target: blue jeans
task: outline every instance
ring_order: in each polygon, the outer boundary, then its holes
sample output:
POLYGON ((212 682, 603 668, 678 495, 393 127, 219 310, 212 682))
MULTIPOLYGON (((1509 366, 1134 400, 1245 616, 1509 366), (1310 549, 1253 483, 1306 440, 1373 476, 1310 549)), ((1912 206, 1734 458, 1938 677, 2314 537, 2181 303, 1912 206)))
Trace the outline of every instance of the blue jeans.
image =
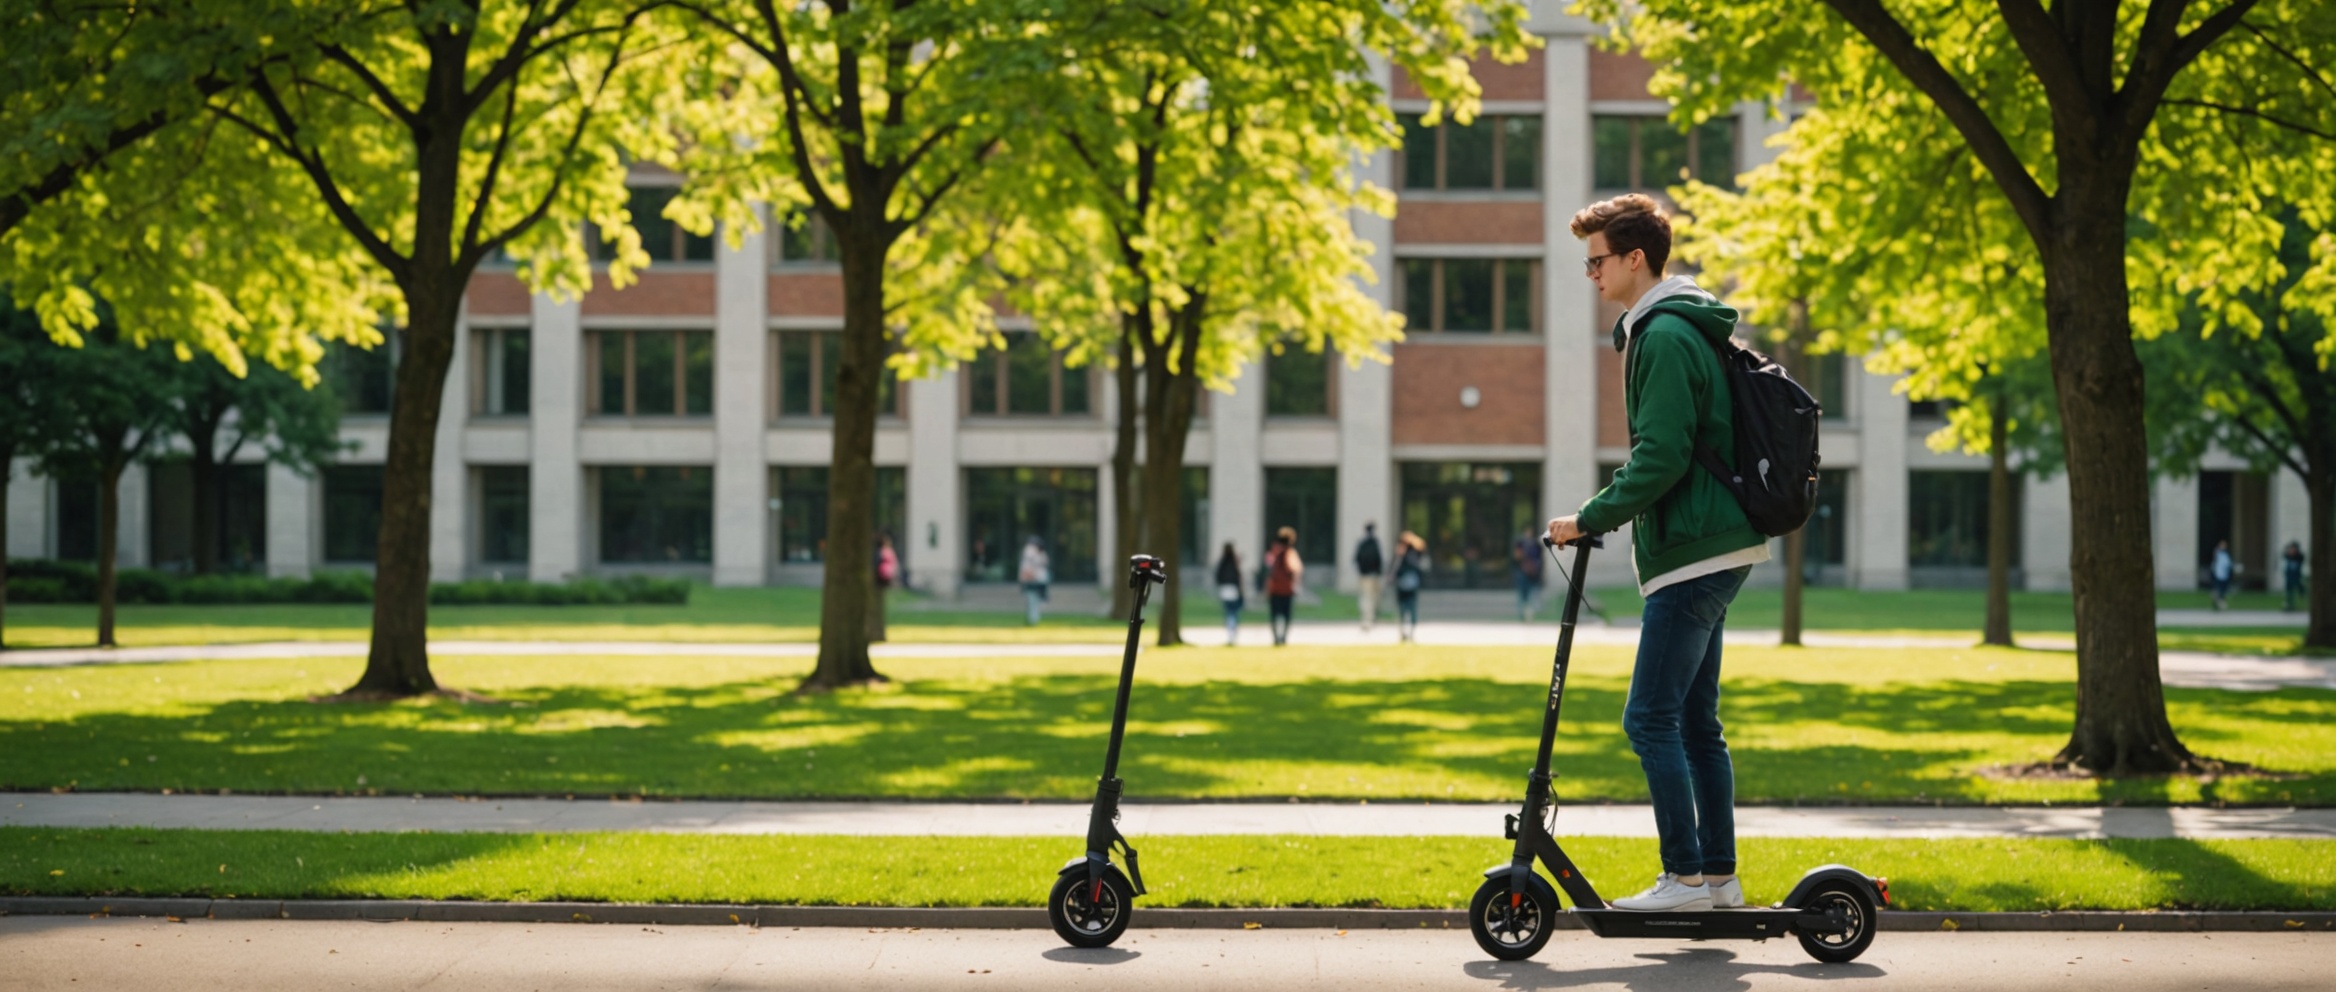
POLYGON ((1228 646, 1236 643, 1241 609, 1245 603, 1241 600, 1221 601, 1224 623, 1228 637, 1228 646))
POLYGON ((1747 566, 1670 585, 1646 597, 1638 655, 1623 719, 1624 728, 1646 776, 1659 836, 1664 871, 1685 875, 1736 872, 1732 766, 1718 714, 1723 629, 1726 611, 1750 571, 1747 566))

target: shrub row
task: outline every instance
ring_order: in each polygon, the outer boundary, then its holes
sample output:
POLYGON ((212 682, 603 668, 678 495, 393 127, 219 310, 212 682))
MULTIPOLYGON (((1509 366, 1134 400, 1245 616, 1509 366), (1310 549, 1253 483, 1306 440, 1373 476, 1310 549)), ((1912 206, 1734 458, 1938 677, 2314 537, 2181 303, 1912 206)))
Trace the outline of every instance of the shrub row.
MULTIPOLYGON (((321 571, 306 579, 235 575, 181 576, 149 569, 120 569, 115 580, 117 604, 171 604, 369 603, 372 599, 372 576, 357 571, 321 571)), ((628 576, 609 579, 584 577, 563 584, 481 580, 431 584, 430 602, 443 605, 607 605, 631 603, 687 604, 690 586, 687 580, 628 576)), ((97 598, 95 568, 87 564, 46 560, 10 560, 7 601, 14 603, 91 603, 97 598)))

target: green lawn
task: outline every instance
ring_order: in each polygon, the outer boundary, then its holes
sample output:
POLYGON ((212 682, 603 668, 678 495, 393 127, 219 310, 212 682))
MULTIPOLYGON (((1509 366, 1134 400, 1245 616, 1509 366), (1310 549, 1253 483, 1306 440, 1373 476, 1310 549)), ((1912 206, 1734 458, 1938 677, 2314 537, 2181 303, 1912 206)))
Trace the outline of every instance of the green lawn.
MULTIPOLYGON (((196 896, 258 898, 400 898, 933 906, 1040 906, 1057 868, 1076 851, 1077 811, 1068 808, 1060 837, 867 838, 844 836, 702 836, 647 834, 367 834, 0 828, 0 892, 22 895, 196 896)), ((1889 879, 1895 908, 1907 910, 2303 910, 2336 908, 2336 841, 1839 840, 1747 838, 1740 845, 1748 901, 1761 905, 1782 898, 1805 867, 1839 861, 1889 879)), ((1149 889, 1146 906, 1461 908, 1478 884, 1481 868, 1506 859, 1508 845, 1490 831, 1486 837, 1362 838, 1264 836, 1138 837, 1149 889)), ((1636 890, 1656 861, 1653 840, 1572 837, 1567 851, 1609 897, 1636 890)))
MULTIPOLYGON (((1977 633, 1985 625, 1984 591, 1975 589, 1926 589, 1880 592, 1831 587, 1806 588, 1803 609, 1804 626, 1813 630, 1898 631, 1949 631, 1977 633)), ((2010 596, 2015 633, 2067 634, 2074 632, 2073 599, 2068 593, 2014 592, 2010 596)), ((1743 590, 1729 608, 1729 622, 1735 626, 1771 629, 1781 626, 1783 597, 1781 587, 1756 587, 1743 590)), ((1610 617, 1638 617, 1644 603, 1632 587, 1607 587, 1594 590, 1591 599, 1610 617)), ((2208 609, 2211 597, 2201 592, 2160 592, 2156 598, 2159 609, 2208 609)), ((2234 593, 2230 604, 2234 610, 2278 611, 2283 603, 2281 595, 2269 593, 2234 593)), ((2257 631, 2301 638, 2300 613, 2297 628, 2257 631)), ((2203 632, 2222 628, 2185 628, 2203 632)))
MULTIPOLYGON (((305 699, 350 685, 358 659, 262 660, 0 671, 0 788, 35 789, 782 797, 1085 798, 1098 768, 1117 664, 1113 658, 887 660, 894 687, 811 697, 790 695, 809 659, 667 657, 438 658, 440 680, 508 703, 312 704, 305 699)), ((2271 693, 2170 690, 2172 722, 2199 752, 2289 773, 2285 778, 2054 780, 1994 777, 1988 769, 2048 759, 2071 726, 2073 661, 2068 653, 1987 649, 1874 650, 1742 648, 1728 652, 1725 716, 1745 803, 2336 803, 2336 691, 2295 689, 2271 693)), ((1535 736, 1549 654, 1537 648, 1291 648, 1153 650, 1141 664, 1123 773, 1131 796, 1500 800, 1518 793, 1535 736)), ((1580 648, 1558 753, 1559 793, 1568 799, 1643 800, 1643 777, 1618 728, 1631 654, 1624 646, 1580 648)))

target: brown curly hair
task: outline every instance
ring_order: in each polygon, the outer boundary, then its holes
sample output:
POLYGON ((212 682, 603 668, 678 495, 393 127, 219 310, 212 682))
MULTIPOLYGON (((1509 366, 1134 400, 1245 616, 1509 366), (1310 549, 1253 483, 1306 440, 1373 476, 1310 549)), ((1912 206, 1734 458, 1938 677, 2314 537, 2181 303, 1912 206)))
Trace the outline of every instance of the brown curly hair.
POLYGON ((1643 252, 1648 266, 1657 277, 1663 274, 1671 248, 1672 234, 1668 218, 1657 201, 1644 193, 1631 193, 1595 203, 1576 212, 1572 217, 1570 227, 1575 237, 1585 240, 1594 234, 1604 233, 1610 251, 1617 255, 1626 255, 1634 250, 1643 252))

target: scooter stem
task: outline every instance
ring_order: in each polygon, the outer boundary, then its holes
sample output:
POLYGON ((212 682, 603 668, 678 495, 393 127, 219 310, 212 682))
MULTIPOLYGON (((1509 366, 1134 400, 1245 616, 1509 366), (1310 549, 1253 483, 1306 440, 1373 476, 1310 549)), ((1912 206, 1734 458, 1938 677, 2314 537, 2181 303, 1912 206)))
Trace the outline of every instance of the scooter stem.
POLYGON ((1115 702, 1103 778, 1107 780, 1115 779, 1120 756, 1134 673, 1144 619, 1143 614, 1151 582, 1135 581, 1135 597, 1115 702))
POLYGON ((1561 629, 1554 662, 1547 707, 1541 733, 1533 775, 1536 781, 1548 781, 1555 736, 1557 732, 1565 682, 1570 666, 1570 653, 1583 596, 1582 585, 1591 548, 1603 544, 1598 538, 1586 536, 1574 542, 1575 560, 1561 617, 1561 629))

